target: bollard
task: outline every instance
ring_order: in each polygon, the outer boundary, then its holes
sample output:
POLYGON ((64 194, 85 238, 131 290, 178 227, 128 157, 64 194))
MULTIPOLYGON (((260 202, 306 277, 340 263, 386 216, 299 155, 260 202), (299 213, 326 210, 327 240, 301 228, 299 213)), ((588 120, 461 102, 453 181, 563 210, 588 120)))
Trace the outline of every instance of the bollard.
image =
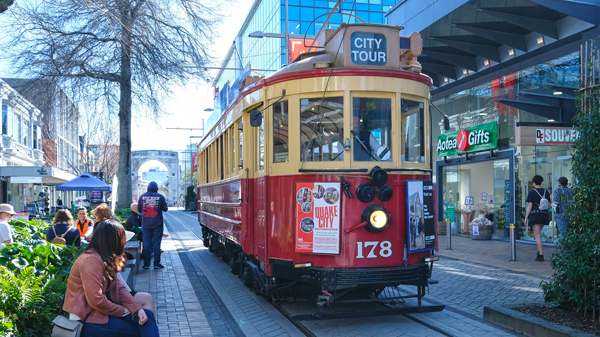
POLYGON ((445 249, 449 250, 452 250, 451 245, 451 221, 449 220, 447 220, 446 228, 447 248, 445 249))
POLYGON ((509 228, 510 234, 510 239, 511 257, 511 261, 515 261, 517 260, 516 255, 516 226, 513 224, 511 224, 509 228))

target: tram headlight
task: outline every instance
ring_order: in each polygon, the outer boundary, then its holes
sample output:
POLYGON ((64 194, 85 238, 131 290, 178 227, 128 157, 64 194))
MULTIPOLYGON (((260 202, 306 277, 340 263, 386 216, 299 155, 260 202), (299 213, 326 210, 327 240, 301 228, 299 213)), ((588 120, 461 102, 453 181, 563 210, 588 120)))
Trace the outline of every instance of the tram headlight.
POLYGON ((365 229, 372 233, 377 233, 382 231, 389 226, 390 222, 390 215, 382 205, 373 204, 368 206, 363 210, 362 217, 362 222, 366 222, 365 229))

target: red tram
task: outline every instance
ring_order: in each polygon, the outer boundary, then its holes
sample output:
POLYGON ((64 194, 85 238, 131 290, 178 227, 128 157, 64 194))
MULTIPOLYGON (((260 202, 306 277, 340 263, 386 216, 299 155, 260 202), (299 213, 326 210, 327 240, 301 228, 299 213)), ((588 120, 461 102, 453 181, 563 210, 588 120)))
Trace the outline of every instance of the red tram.
POLYGON ((399 36, 399 27, 369 24, 348 24, 334 30, 325 30, 317 39, 319 50, 302 54, 290 65, 267 77, 245 77, 239 94, 198 146, 198 218, 203 230, 204 245, 230 265, 232 272, 257 293, 270 295, 294 283, 307 284, 318 304, 325 305, 346 299, 375 298, 388 286, 416 285, 419 302, 429 284, 436 246, 436 233, 430 170, 430 139, 429 96, 432 80, 421 73, 417 57, 421 51, 421 38, 417 32, 406 38, 399 36), (410 190, 408 181, 417 183, 417 187, 410 190))

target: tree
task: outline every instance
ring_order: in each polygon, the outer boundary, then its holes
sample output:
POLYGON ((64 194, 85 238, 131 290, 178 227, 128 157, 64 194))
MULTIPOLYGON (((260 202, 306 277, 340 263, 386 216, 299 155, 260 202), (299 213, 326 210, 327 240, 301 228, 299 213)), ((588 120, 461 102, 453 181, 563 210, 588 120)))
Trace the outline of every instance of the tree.
POLYGON ((590 75, 594 73, 592 60, 596 59, 596 51, 590 53, 591 57, 587 60, 583 59, 581 65, 587 71, 588 84, 584 82, 577 98, 578 111, 574 123, 579 135, 573 146, 572 172, 575 182, 572 186, 574 191, 574 200, 566 211, 572 219, 565 235, 561 235, 558 252, 553 255, 551 261, 554 273, 550 281, 541 283, 546 301, 560 305, 564 308, 574 310, 592 315, 593 320, 600 312, 600 166, 600 156, 598 156, 598 145, 600 141, 600 93, 598 86, 597 79, 590 75))
MULTIPOLYGON (((16 73, 32 77, 57 80, 71 95, 74 100, 95 104, 98 111, 118 112, 119 128, 119 208, 128 207, 132 196, 131 177, 131 139, 132 105, 136 107, 135 112, 141 115, 145 122, 156 121, 162 112, 161 104, 173 85, 182 85, 191 78, 201 78, 208 80, 204 67, 209 60, 208 49, 213 39, 212 27, 217 22, 222 0, 58 0, 51 3, 45 2, 20 6, 11 9, 20 24, 10 23, 16 30, 5 49, 16 73)), ((5 26, 2 31, 10 31, 5 26)))

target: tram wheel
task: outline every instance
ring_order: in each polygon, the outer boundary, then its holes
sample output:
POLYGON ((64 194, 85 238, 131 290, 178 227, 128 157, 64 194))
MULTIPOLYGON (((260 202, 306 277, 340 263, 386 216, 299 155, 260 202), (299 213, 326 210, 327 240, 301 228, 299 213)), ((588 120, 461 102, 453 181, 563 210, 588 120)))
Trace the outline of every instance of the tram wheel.
POLYGON ((224 261, 222 262, 229 263, 231 259, 229 255, 225 254, 224 253, 221 257, 221 259, 224 261))
POLYGON ((216 240, 216 236, 215 235, 211 235, 209 239, 209 243, 208 248, 210 252, 214 254, 214 241, 216 240))
POLYGON ((204 247, 208 247, 206 248, 210 247, 210 240, 209 238, 205 238, 204 237, 203 242, 204 247))
POLYGON ((239 260, 233 260, 232 262, 231 260, 230 267, 231 273, 235 275, 240 275, 241 263, 239 260))
POLYGON ((249 288, 252 288, 254 284, 254 278, 250 269, 250 267, 245 267, 247 268, 244 268, 242 279, 245 286, 249 288))

